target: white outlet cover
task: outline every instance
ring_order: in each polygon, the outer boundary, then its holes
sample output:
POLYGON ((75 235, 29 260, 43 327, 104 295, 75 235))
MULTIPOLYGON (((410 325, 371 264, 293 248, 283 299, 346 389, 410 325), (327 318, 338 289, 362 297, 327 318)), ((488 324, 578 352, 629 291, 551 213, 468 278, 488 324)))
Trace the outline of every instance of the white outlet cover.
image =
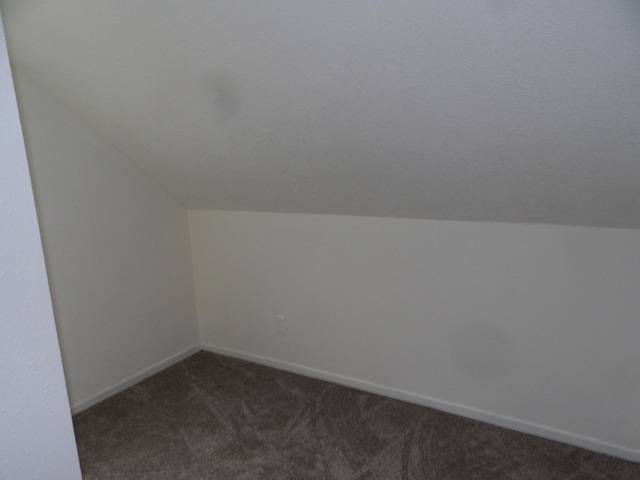
POLYGON ((282 334, 286 334, 287 332, 287 328, 286 317, 282 315, 278 315, 275 317, 276 321, 278 332, 282 334))

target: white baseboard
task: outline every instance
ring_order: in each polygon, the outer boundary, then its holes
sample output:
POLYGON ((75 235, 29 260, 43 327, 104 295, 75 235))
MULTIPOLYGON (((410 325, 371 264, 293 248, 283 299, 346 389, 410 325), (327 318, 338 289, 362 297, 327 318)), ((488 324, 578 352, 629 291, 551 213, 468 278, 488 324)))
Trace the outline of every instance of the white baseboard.
POLYGON ((72 414, 78 413, 130 387, 155 374, 177 363, 203 349, 199 344, 188 348, 153 365, 102 391, 85 400, 78 402, 70 407, 72 414))
POLYGON ((419 394, 382 385, 301 365, 214 345, 203 344, 201 348, 206 351, 240 359, 315 378, 404 401, 420 405, 513 430, 580 447, 596 452, 605 454, 640 463, 640 451, 626 448, 591 438, 556 429, 551 427, 481 410, 455 403, 440 400, 419 394))

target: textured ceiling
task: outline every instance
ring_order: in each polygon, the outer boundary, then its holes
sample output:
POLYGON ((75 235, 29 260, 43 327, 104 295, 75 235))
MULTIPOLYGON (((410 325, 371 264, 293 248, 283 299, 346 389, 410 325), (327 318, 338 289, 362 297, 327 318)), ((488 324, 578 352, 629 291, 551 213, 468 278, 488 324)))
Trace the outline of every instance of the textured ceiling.
POLYGON ((476 0, 261 1, 3 0, 1 4, 13 65, 27 72, 190 208, 372 215, 462 220, 557 223, 640 228, 640 8, 637 0, 476 0))

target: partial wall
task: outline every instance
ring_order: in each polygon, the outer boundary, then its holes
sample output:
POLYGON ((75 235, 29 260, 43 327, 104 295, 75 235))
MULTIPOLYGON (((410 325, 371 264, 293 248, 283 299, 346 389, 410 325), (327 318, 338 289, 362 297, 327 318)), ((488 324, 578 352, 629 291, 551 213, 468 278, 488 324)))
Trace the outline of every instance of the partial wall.
POLYGON ((90 405, 156 366, 183 353, 199 343, 198 336, 186 210, 104 139, 61 105, 26 75, 18 71, 16 84, 28 155, 33 176, 35 193, 64 364, 71 402, 77 409, 90 405))
POLYGON ((0 345, 0 478, 31 480, 50 478, 57 479, 80 480, 81 476, 64 379, 31 184, 2 26, 0 19, 0 345))
POLYGON ((637 343, 640 336, 640 231, 541 225, 493 224, 312 215, 191 211, 189 215, 201 339, 209 349, 344 383, 640 461, 640 350, 637 343), (285 317, 287 333, 278 333, 279 316, 285 317))

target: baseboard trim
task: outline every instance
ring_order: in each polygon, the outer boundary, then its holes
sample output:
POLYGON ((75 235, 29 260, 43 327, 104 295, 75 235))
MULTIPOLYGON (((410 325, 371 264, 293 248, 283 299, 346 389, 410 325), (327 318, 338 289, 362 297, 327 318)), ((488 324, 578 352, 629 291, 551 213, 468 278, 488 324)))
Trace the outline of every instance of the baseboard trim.
POLYGON ((188 348, 152 365, 116 384, 84 400, 71 405, 71 413, 74 415, 118 393, 167 368, 179 362, 203 349, 199 344, 188 348))
POLYGON ((627 448, 601 441, 594 438, 586 437, 569 432, 507 416, 497 414, 455 403, 436 399, 423 395, 386 386, 363 380, 305 366, 215 345, 202 344, 202 350, 248 361, 322 380, 408 402, 420 405, 513 430, 572 445, 635 462, 640 462, 640 451, 627 448))

